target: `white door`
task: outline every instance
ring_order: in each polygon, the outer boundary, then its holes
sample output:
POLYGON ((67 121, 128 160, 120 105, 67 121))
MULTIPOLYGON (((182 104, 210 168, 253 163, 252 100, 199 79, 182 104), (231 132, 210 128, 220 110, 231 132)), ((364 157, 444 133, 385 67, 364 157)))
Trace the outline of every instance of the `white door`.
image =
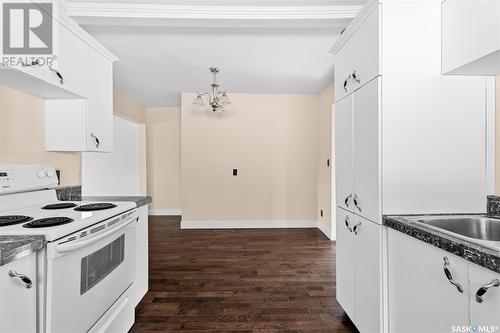
POLYGON ((452 326, 468 325, 469 311, 468 262, 452 254, 399 232, 388 228, 388 280, 389 332, 405 333, 409 332, 422 333, 420 332, 435 333, 450 332, 452 326), (445 273, 445 268, 449 271, 450 277, 462 288, 463 292, 450 282, 445 273))
POLYGON ((371 81, 353 94, 354 140, 354 160, 353 164, 354 172, 354 212, 368 219, 377 223, 381 223, 380 182, 380 160, 379 127, 379 79, 371 81))
POLYGON ((336 200, 337 206, 344 208, 348 210, 352 211, 353 207, 352 201, 353 189, 353 127, 352 104, 352 95, 335 104, 335 153, 334 157, 335 161, 335 180, 336 200))
POLYGON ((471 325, 490 327, 500 327, 500 274, 474 264, 469 264, 470 276, 470 321, 471 325))
POLYGON ((36 332, 37 301, 36 258, 36 254, 32 254, 21 259, 16 260, 0 267, 0 332, 18 333, 31 332, 36 332), (11 270, 24 275, 30 279, 32 283, 31 287, 27 289, 27 284, 18 277, 8 275, 11 270))
POLYGON ((88 100, 88 117, 87 122, 88 126, 87 141, 87 145, 88 151, 112 152, 113 148, 113 64, 98 52, 90 48, 89 64, 90 62, 89 75, 89 80, 90 86, 88 100))
POLYGON ((336 217, 337 224, 336 228, 337 232, 336 247, 336 293, 337 299, 340 304, 349 317, 354 321, 354 268, 353 257, 354 253, 353 234, 352 229, 354 221, 353 214, 350 213, 340 208, 336 208, 337 219, 336 217))
POLYGON ((44 70, 44 80, 78 95, 82 97, 87 97, 89 89, 88 79, 89 77, 89 47, 85 42, 75 35, 65 27, 57 23, 54 27, 56 30, 58 40, 57 47, 55 54, 57 58, 52 66, 53 70, 47 69, 44 70))
POLYGON ((360 332, 382 332, 382 277, 382 226, 362 218, 358 216, 354 215, 354 228, 354 286, 355 322, 356 326, 360 332))

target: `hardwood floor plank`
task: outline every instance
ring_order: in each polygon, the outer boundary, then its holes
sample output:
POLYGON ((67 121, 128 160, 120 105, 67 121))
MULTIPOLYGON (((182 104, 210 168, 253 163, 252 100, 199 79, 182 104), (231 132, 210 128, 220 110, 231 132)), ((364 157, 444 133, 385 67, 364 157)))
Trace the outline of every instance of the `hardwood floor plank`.
POLYGON ((316 333, 327 332, 358 332, 335 299, 335 246, 320 231, 313 229, 253 229, 231 230, 180 230, 180 217, 149 216, 149 264, 150 270, 149 291, 136 309, 136 321, 130 332, 137 333, 160 332, 289 332, 297 333, 306 332, 316 333))

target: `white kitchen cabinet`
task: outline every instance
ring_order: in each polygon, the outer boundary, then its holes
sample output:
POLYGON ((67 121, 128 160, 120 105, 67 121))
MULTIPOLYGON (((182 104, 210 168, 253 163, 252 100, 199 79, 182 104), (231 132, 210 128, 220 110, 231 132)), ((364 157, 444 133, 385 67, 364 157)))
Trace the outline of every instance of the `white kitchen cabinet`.
MULTIPOLYGON (((348 311, 354 306, 354 315, 349 314, 354 323, 362 333, 375 328, 387 333, 392 314, 393 305, 388 304, 387 275, 387 243, 385 227, 380 226, 384 214, 480 213, 484 211, 486 195, 493 190, 494 180, 494 122, 486 122, 494 117, 494 80, 486 77, 460 76, 443 76, 441 70, 441 1, 368 1, 338 40, 332 50, 335 55, 336 84, 335 125, 336 205, 353 213, 352 218, 372 227, 368 239, 361 242, 354 236, 354 280, 354 294, 351 300, 345 299, 351 294, 349 285, 341 281, 340 287, 345 286, 345 290, 336 290, 342 294, 338 302, 348 311), (378 267, 379 279, 369 287, 356 289, 363 274, 363 268, 375 272, 378 267), (357 299, 364 299, 375 311, 366 310, 357 299), (352 205, 347 208, 343 201, 349 197, 352 205), (356 258, 356 248, 358 254, 364 253, 365 260, 356 258)), ((348 260, 337 261, 337 272, 341 277, 351 271, 348 260)), ((337 234, 337 243, 347 244, 351 235, 343 232, 337 234)), ((344 229, 344 219, 337 216, 337 231, 344 229)), ((422 324, 423 320, 414 325, 422 331, 434 330, 422 324)), ((410 257, 407 263, 419 262, 410 257)), ((431 303, 432 299, 429 294, 426 301, 431 303)))
POLYGON ((366 18, 363 18, 363 22, 345 43, 335 56, 335 100, 339 101, 365 84, 380 74, 379 58, 379 11, 377 6, 366 18))
POLYGON ((45 149, 51 151, 84 151, 109 152, 113 150, 113 85, 112 62, 91 48, 90 52, 91 68, 87 74, 89 87, 88 94, 88 99, 45 99, 45 149))
POLYGON ((354 225, 354 219, 353 214, 341 208, 336 208, 336 218, 337 224, 336 233, 337 237, 336 246, 336 263, 337 267, 336 274, 336 298, 348 316, 354 321, 355 306, 354 301, 354 237, 352 232, 352 228, 354 225))
POLYGON ((379 98, 380 94, 379 89, 379 78, 371 81, 353 94, 354 142, 354 151, 353 155, 354 183, 353 195, 354 209, 356 213, 374 222, 381 223, 380 182, 380 147, 379 130, 380 126, 379 121, 380 115, 379 98))
POLYGON ((37 328, 37 283, 36 260, 36 254, 34 254, 15 260, 0 267, 0 332, 19 333, 36 332, 37 328), (9 276, 10 271, 24 275, 31 280, 31 287, 27 288, 28 284, 17 277, 9 276))
POLYGON ((148 274, 149 270, 148 259, 148 252, 149 248, 148 243, 148 206, 146 205, 137 209, 139 217, 137 224, 136 235, 136 245, 137 249, 136 256, 136 278, 133 286, 134 290, 133 303, 134 307, 137 305, 148 291, 148 274))
POLYGON ((426 332, 432 333, 449 332, 453 326, 469 326, 469 313, 468 302, 469 293, 468 278, 468 262, 445 251, 397 231, 388 229, 388 278, 389 332, 400 333, 413 332, 417 333, 426 332), (448 279, 444 270, 446 266, 455 282, 459 284, 464 291, 460 292, 448 279), (446 259, 449 264, 444 264, 446 259))
POLYGON ((469 264, 470 284, 470 324, 480 327, 500 327, 500 274, 471 263, 469 264))
POLYGON ((87 122, 88 131, 87 136, 87 150, 92 151, 109 152, 113 150, 113 63, 95 50, 90 49, 90 58, 89 80, 88 79, 89 88, 87 122))
POLYGON ((57 57, 52 66, 44 69, 44 80, 54 85, 62 88, 82 97, 87 97, 89 89, 89 47, 84 41, 74 34, 61 24, 57 23, 54 27, 57 40, 56 47, 53 54, 57 57))
POLYGON ((493 75, 500 74, 500 2, 496 0, 444 0, 442 4, 442 61, 443 73, 448 74, 471 75, 493 75))
POLYGON ((336 205, 352 212, 353 210, 352 200, 353 192, 353 132, 352 95, 335 104, 335 154, 336 168, 335 177, 336 205))
POLYGON ((381 265, 382 259, 382 226, 365 219, 341 208, 337 208, 337 227, 336 260, 337 265, 336 276, 336 293, 337 299, 346 313, 361 332, 378 332, 382 330, 382 321, 381 317, 382 307, 382 295, 381 291, 382 275, 381 265))
POLYGON ((355 302, 354 320, 356 326, 360 332, 380 332, 383 330, 382 309, 382 226, 354 214, 353 228, 354 240, 354 304, 355 302))

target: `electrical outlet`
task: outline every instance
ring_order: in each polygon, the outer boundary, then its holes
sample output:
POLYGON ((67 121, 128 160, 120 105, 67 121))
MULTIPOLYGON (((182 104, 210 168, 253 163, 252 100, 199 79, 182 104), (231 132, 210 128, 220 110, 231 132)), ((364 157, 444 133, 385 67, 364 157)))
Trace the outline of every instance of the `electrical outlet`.
POLYGON ((320 216, 323 217, 324 213, 323 215, 323 210, 320 210, 320 216))
POLYGON ((238 174, 238 170, 237 169, 233 169, 233 176, 237 176, 238 174))

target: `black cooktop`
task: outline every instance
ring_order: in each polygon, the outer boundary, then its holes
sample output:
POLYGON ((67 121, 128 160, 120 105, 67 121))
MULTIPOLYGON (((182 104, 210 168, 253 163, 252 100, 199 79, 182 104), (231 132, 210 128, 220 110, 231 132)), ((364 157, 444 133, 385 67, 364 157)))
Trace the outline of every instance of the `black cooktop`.
POLYGON ((116 205, 115 204, 107 203, 94 203, 90 204, 87 204, 79 206, 73 210, 77 211, 93 211, 109 209, 116 207, 116 205))
POLYGON ((4 226, 8 226, 26 222, 33 220, 33 218, 28 216, 20 215, 9 215, 5 216, 0 216, 0 227, 4 226))
POLYGON ((73 219, 66 217, 50 217, 48 218, 44 218, 32 221, 23 225, 23 227, 28 228, 36 228, 49 227, 61 225, 69 223, 74 221, 73 219))
POLYGON ((65 202, 61 203, 49 204, 42 207, 41 208, 45 210, 50 210, 63 209, 72 208, 78 206, 74 203, 70 202, 65 202))

